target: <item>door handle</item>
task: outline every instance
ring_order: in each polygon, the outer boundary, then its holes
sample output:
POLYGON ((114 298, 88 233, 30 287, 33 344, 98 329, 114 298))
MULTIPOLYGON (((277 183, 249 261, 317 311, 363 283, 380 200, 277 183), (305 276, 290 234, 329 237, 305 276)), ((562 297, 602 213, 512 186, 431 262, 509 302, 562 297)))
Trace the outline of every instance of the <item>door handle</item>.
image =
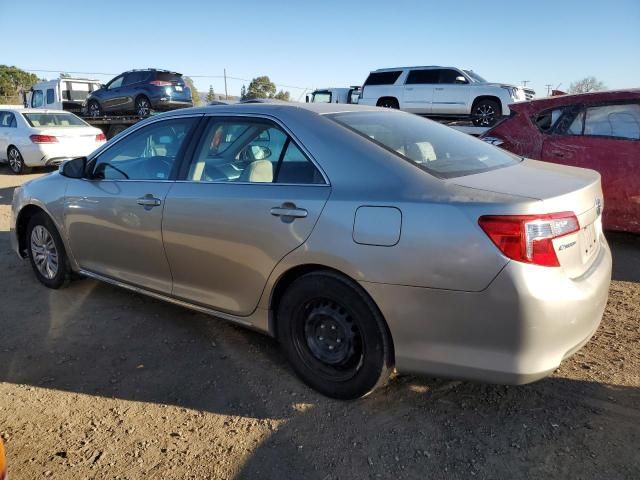
POLYGON ((560 150, 552 150, 551 152, 554 156, 561 157, 561 158, 565 156, 565 152, 564 152, 560 150))
POLYGON ((161 204, 161 200, 152 196, 151 194, 148 194, 144 196, 137 199, 137 203, 140 205, 145 207, 145 209, 149 209, 156 206, 160 206, 161 204))
POLYGON ((405 90, 410 91, 414 90, 413 89, 413 87, 405 87, 405 90))
POLYGON ((435 87, 435 90, 444 90, 444 88, 442 87, 435 87))
POLYGON ((308 213, 306 209, 297 208, 293 207, 273 207, 270 211, 271 215, 275 216, 286 217, 299 218, 303 218, 307 217, 308 213))

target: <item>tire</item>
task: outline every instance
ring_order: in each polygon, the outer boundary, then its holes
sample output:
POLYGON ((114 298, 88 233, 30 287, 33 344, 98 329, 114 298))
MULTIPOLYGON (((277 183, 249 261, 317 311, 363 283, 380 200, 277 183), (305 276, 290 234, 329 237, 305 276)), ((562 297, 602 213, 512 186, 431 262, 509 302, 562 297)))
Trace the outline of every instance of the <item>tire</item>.
POLYGON ((90 100, 87 105, 87 112, 88 116, 95 118, 100 117, 104 115, 104 113, 99 103, 95 100, 90 100))
POLYGON ((57 289, 64 287, 70 282, 71 271, 63 244, 55 226, 51 220, 43 211, 32 216, 28 223, 26 234, 26 242, 29 259, 34 272, 39 281, 48 288, 57 289))
POLYGON ((484 99, 474 104, 472 111, 472 116, 473 124, 478 127, 491 127, 495 125, 501 115, 501 107, 500 103, 489 99, 484 99))
POLYGON ((25 165, 24 160, 21 154, 18 149, 14 146, 10 146, 7 150, 7 158, 9 167, 12 172, 17 175, 28 173, 31 169, 25 165))
POLYGON ((397 100, 393 98, 382 98, 378 100, 377 105, 379 107, 395 109, 399 109, 399 104, 397 100))
POLYGON ((300 277, 289 286, 282 297, 277 312, 277 336, 293 369, 306 384, 328 397, 345 400, 363 397, 385 384, 393 368, 392 344, 382 315, 369 297, 351 280, 330 272, 314 272, 300 277))
POLYGON ((146 96, 138 96, 135 101, 135 111, 138 116, 144 118, 150 115, 152 111, 151 104, 149 100, 146 96))

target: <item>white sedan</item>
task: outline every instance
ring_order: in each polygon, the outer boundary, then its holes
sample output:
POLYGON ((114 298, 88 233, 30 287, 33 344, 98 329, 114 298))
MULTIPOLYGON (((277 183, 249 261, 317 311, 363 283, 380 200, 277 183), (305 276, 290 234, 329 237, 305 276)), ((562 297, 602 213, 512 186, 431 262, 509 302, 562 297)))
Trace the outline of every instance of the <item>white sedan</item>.
POLYGON ((51 110, 15 108, 13 109, 0 109, 0 161, 6 161, 12 171, 16 174, 24 173, 31 167, 40 167, 56 165, 67 159, 86 156, 107 141, 102 131, 90 125, 72 113, 60 110, 51 110))

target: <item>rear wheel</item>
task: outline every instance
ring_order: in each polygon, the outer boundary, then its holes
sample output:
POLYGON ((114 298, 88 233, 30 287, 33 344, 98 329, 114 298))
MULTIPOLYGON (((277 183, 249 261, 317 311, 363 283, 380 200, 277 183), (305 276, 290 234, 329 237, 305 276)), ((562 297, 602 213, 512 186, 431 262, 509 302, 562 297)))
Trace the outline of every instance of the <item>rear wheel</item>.
POLYGON ((24 160, 21 154, 18 149, 14 146, 10 146, 7 151, 7 155, 9 167, 14 174, 20 174, 27 173, 30 169, 25 165, 24 160))
POLYGON ((393 367, 391 342, 382 316, 369 297, 353 282, 339 275, 329 272, 317 272, 302 276, 289 286, 281 299, 277 313, 278 337, 294 370, 304 382, 324 395, 339 399, 352 399, 364 396, 385 383, 393 367))
POLYGON ((50 288, 57 289, 66 286, 70 279, 71 272, 62 241, 53 222, 45 213, 41 212, 36 214, 29 220, 26 235, 26 242, 29 258, 34 272, 41 283, 50 288))
POLYGON ((136 114, 141 117, 148 117, 151 113, 151 106, 150 102, 148 98, 144 96, 139 96, 135 102, 135 106, 136 114))
POLYGON ((499 103, 493 100, 485 99, 486 100, 481 100, 475 104, 472 111, 473 123, 475 126, 482 127, 493 127, 501 114, 501 107, 499 103))
POLYGON ((91 117, 99 117, 103 115, 103 112, 101 107, 99 103, 95 100, 90 100, 87 106, 88 115, 91 117))
POLYGON ((382 98, 377 101, 377 106, 385 108, 398 109, 399 109, 399 104, 396 98, 382 98))

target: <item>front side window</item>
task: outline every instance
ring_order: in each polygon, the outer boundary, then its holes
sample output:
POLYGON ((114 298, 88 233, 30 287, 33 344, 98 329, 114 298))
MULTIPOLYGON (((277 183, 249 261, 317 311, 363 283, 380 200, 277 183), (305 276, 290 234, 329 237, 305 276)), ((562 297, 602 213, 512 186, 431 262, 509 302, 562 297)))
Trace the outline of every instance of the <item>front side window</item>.
POLYGON ((322 176, 315 166, 300 150, 293 141, 281 128, 266 120, 245 118, 239 119, 212 118, 207 126, 196 150, 187 174, 187 180, 202 182, 275 183, 294 183, 313 184, 324 183, 322 176))
POLYGON ((584 135, 595 136, 602 136, 636 140, 640 139, 640 104, 615 104, 587 108, 584 123, 584 135))
POLYGON ((438 83, 438 70, 429 69, 425 70, 422 70, 414 70, 410 71, 407 77, 406 84, 434 84, 438 83))
POLYGON ((47 89, 46 94, 46 102, 47 104, 51 104, 55 102, 55 98, 54 89, 47 89))
POLYGON ((123 76, 119 76, 111 82, 108 86, 108 88, 109 90, 121 87, 123 82, 123 76))
POLYGON ((327 115, 331 119, 413 164, 419 168, 439 178, 451 178, 484 172, 520 163, 520 158, 505 151, 485 143, 466 134, 418 116, 400 112, 386 111, 382 112, 346 112, 327 115))
POLYGON ((464 79, 464 82, 456 80, 459 77, 465 77, 461 73, 455 70, 451 69, 440 69, 439 72, 439 83, 444 84, 454 84, 467 83, 467 79, 464 79))
POLYGON ((31 127, 76 127, 80 126, 85 127, 89 126, 88 124, 78 117, 70 113, 24 113, 23 116, 31 127))
POLYGON ((34 90, 32 94, 31 105, 34 108, 38 108, 43 106, 44 104, 44 95, 42 90, 34 90))
POLYGON ((96 179, 127 180, 169 180, 170 176, 182 146, 190 130, 196 122, 196 118, 190 117, 156 122, 145 126, 127 136, 99 155, 95 161, 92 177, 96 179))

